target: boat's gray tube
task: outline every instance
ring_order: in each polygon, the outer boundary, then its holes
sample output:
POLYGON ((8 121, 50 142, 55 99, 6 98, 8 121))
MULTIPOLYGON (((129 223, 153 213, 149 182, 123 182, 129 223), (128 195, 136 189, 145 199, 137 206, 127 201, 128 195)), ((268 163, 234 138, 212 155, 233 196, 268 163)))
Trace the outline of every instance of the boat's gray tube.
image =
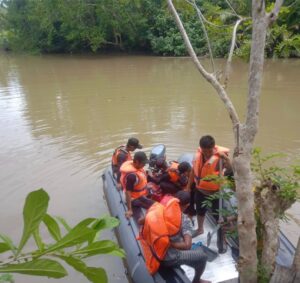
POLYGON ((138 235, 138 227, 132 217, 129 221, 125 216, 126 206, 122 192, 117 190, 115 180, 112 175, 111 169, 107 168, 102 176, 103 180, 103 188, 105 196, 111 215, 119 219, 121 224, 116 228, 116 232, 120 246, 126 251, 126 264, 129 277, 134 283, 189 283, 191 282, 186 276, 182 269, 176 268, 160 269, 158 273, 153 276, 150 275, 146 267, 144 259, 140 245, 136 238, 138 235))

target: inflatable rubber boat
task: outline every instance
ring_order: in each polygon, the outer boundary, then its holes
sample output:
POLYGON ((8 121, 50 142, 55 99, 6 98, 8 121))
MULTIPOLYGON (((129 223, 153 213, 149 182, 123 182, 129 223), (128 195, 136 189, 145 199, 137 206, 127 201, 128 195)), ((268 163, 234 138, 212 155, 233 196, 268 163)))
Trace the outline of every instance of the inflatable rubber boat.
MULTIPOLYGON (((167 268, 161 267, 155 275, 151 276, 147 270, 144 259, 142 249, 138 240, 136 239, 139 233, 139 226, 137 223, 138 218, 146 212, 142 210, 134 210, 134 214, 132 218, 128 219, 124 216, 127 209, 124 193, 118 190, 115 178, 112 172, 110 165, 102 174, 104 195, 111 215, 119 219, 120 225, 115 230, 120 246, 125 250, 126 254, 125 265, 128 277, 133 283, 190 283, 194 275, 194 270, 190 267, 184 265, 178 268, 167 268)), ((217 242, 217 237, 212 237, 209 248, 207 248, 207 233, 214 230, 217 224, 213 216, 207 213, 204 225, 205 233, 193 239, 193 243, 202 249, 208 255, 208 261, 204 272, 201 278, 212 281, 213 283, 238 282, 238 273, 236 269, 236 262, 238 258, 238 241, 230 237, 226 238, 228 244, 226 253, 218 253, 217 242)), ((295 248, 284 235, 281 231, 280 234, 280 241, 277 259, 277 264, 287 267, 292 265, 295 248)), ((160 158, 165 158, 165 145, 157 145, 152 150, 150 154, 150 161, 149 166, 152 167, 156 160, 160 158)), ((193 158, 193 154, 187 153, 179 157, 178 162, 187 161, 191 163, 193 158)))

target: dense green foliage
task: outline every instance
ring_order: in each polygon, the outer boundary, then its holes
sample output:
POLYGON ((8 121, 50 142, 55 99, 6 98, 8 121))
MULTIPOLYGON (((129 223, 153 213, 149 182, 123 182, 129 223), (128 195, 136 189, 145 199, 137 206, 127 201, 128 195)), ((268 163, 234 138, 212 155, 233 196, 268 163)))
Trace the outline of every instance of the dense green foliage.
MULTIPOLYGON (((109 51, 142 52, 154 53, 158 55, 179 56, 187 54, 182 39, 164 0, 7 0, 2 0, 0 15, 0 44, 5 48, 10 50, 48 53, 97 52, 109 51)), ((219 0, 201 1, 196 2, 207 20, 205 24, 210 38, 214 57, 224 57, 228 53, 232 30, 237 18, 237 14, 243 17, 251 17, 251 0, 245 0, 219 0)), ((273 56, 284 57, 299 56, 300 46, 299 24, 298 20, 300 12, 300 1, 288 0, 280 14, 279 19, 269 31, 266 50, 266 54, 269 58, 273 56)), ((197 54, 205 56, 208 52, 207 43, 195 9, 186 0, 175 0, 174 2, 182 18, 197 54)), ((249 55, 251 36, 251 20, 249 19, 240 26, 238 31, 237 52, 239 56, 245 57, 249 55)), ((273 6, 272 1, 267 1, 268 9, 273 6)))
POLYGON ((111 217, 106 217, 98 219, 92 218, 84 219, 72 228, 61 218, 55 218, 47 214, 47 210, 49 201, 49 195, 42 189, 29 193, 26 199, 23 211, 24 226, 21 241, 17 247, 8 236, 0 233, 0 254, 4 253, 8 255, 0 261, 0 273, 6 273, 0 276, 0 282, 12 282, 12 276, 8 273, 16 273, 41 276, 45 276, 53 278, 61 278, 67 275, 67 272, 61 263, 64 262, 82 274, 90 281, 96 283, 103 283, 107 282, 107 276, 105 270, 100 267, 90 267, 85 264, 84 259, 93 256, 101 254, 110 254, 124 257, 124 251, 117 246, 117 244, 109 240, 99 240, 99 234, 101 230, 115 227, 119 225, 119 221, 111 217), (54 240, 50 243, 45 243, 40 234, 40 229, 42 225, 48 230, 49 234, 54 240), (24 253, 24 247, 32 236, 35 241, 37 248, 36 250, 24 253), (65 229, 65 234, 63 235, 60 227, 60 223, 65 229))

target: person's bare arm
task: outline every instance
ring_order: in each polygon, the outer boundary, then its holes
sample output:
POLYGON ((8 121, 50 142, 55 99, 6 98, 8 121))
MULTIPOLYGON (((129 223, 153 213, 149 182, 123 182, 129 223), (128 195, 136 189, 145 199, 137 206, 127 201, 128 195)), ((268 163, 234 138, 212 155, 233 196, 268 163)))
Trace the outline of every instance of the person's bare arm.
POLYGON ((130 218, 133 214, 131 200, 131 195, 130 191, 126 191, 125 195, 126 197, 126 201, 128 210, 125 212, 125 216, 128 218, 130 218))
POLYGON ((190 250, 192 245, 192 239, 191 235, 187 234, 185 234, 184 237, 184 241, 178 242, 171 242, 170 246, 176 249, 183 250, 190 250))
POLYGON ((189 179, 186 187, 186 191, 190 191, 189 192, 191 191, 191 187, 194 180, 194 170, 192 169, 189 175, 189 179))
POLYGON ((223 162, 223 167, 229 170, 232 170, 232 167, 230 159, 228 155, 222 152, 219 152, 219 156, 222 158, 223 162))

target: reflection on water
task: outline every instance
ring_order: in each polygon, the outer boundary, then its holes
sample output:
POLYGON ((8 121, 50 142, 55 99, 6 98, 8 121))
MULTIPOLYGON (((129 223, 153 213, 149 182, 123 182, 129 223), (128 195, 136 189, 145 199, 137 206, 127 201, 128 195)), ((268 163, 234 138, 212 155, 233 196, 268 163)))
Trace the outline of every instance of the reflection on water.
MULTIPOLYGON (((131 136, 137 136, 145 146, 145 150, 149 152, 152 145, 159 143, 166 143, 168 159, 173 159, 183 152, 195 150, 200 136, 207 133, 214 135, 218 143, 232 148, 233 142, 231 123, 223 106, 210 86, 201 78, 188 58, 168 58, 121 56, 116 57, 62 56, 46 56, 38 57, 1 55, 0 60, 0 149, 1 167, 0 174, 2 199, 5 199, 0 208, 0 231, 12 235, 15 241, 19 240, 22 228, 21 213, 24 197, 32 189, 44 187, 51 195, 50 212, 56 215, 62 215, 73 224, 83 217, 96 216, 107 212, 106 206, 102 198, 100 173, 110 162, 112 150, 131 136)), ((300 61, 296 60, 266 61, 260 112, 260 129, 255 143, 267 152, 275 152, 279 151, 287 153, 287 160, 281 162, 286 165, 289 160, 300 159, 299 71, 300 61)), ((229 87, 229 93, 240 115, 244 117, 247 89, 247 64, 241 61, 235 61, 229 87)), ((294 244, 299 234, 300 217, 298 204, 289 211, 294 220, 286 228, 294 244)), ((108 262, 103 262, 104 266, 109 267, 111 282, 124 282, 120 261, 113 258, 108 262)), ((63 282, 84 282, 84 279, 72 273, 69 279, 63 279, 63 282)), ((225 63, 220 59, 219 65, 225 63)))

